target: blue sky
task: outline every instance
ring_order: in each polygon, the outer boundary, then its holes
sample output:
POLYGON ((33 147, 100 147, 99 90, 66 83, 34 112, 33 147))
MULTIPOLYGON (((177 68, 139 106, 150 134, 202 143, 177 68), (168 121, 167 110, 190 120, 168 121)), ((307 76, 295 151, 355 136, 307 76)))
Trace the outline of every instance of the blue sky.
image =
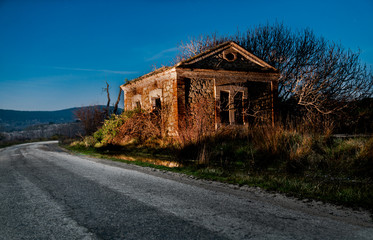
POLYGON ((23 0, 0 0, 0 108, 20 110, 52 110, 98 104, 106 104, 106 95, 102 90, 106 81, 110 84, 112 102, 115 102, 119 87, 126 79, 132 79, 151 71, 154 65, 158 67, 171 61, 177 53, 177 48, 181 41, 188 41, 189 37, 216 32, 223 34, 232 34, 239 30, 243 31, 261 24, 281 22, 295 30, 309 27, 318 35, 356 51, 360 48, 362 61, 373 67, 373 0, 337 1, 233 1, 211 1, 195 0, 173 1, 169 0, 153 1, 101 1, 23 0))

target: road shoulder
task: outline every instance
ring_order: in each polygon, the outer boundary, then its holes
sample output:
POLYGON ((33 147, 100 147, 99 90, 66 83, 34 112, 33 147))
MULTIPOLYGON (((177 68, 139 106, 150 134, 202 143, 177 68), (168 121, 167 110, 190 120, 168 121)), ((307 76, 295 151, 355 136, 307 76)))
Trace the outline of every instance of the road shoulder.
MULTIPOLYGON (((79 155, 87 160, 111 166, 140 172, 154 176, 167 179, 213 191, 222 192, 242 198, 262 201, 273 205, 280 206, 289 210, 300 211, 312 215, 331 219, 344 222, 355 225, 367 227, 373 227, 373 216, 369 211, 362 209, 354 209, 346 207, 309 199, 300 199, 288 196, 284 194, 266 191, 258 187, 242 186, 208 180, 200 179, 186 174, 167 171, 149 167, 145 167, 101 158, 95 158, 84 155, 79 155)), ((77 155, 53 143, 48 145, 49 150, 61 152, 68 154, 77 155)))

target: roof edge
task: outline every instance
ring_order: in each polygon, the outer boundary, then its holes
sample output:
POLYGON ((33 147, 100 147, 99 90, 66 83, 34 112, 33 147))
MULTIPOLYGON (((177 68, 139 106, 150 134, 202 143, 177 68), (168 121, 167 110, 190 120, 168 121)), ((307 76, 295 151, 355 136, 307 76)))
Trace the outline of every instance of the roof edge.
POLYGON ((226 44, 227 46, 229 45, 234 42, 232 41, 227 41, 205 51, 191 57, 185 60, 181 61, 174 66, 179 66, 183 64, 185 64, 201 57, 204 55, 209 55, 218 49, 219 49, 225 46, 226 44))
POLYGON ((252 61, 256 63, 261 66, 271 69, 275 72, 277 73, 280 71, 263 60, 239 45, 236 42, 232 41, 227 41, 196 55, 191 57, 188 59, 181 61, 176 64, 172 66, 165 66, 160 68, 141 76, 131 80, 126 83, 125 83, 120 86, 121 88, 131 84, 145 78, 164 72, 173 68, 181 67, 182 65, 186 66, 192 62, 205 58, 213 54, 218 50, 224 49, 229 47, 233 47, 234 48, 243 55, 252 61))
POLYGON ((125 83, 120 86, 121 88, 131 84, 140 80, 157 74, 162 73, 168 70, 172 70, 171 69, 176 67, 174 66, 165 66, 163 67, 162 67, 146 74, 131 80, 126 83, 125 83))

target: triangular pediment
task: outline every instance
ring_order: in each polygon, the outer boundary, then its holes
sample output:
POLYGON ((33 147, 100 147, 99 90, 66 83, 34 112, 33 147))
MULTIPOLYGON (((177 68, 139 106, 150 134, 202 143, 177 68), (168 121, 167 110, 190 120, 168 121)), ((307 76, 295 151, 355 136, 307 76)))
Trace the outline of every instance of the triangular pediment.
POLYGON ((277 72, 277 69, 276 69, 267 63, 246 50, 234 42, 226 42, 213 48, 177 64, 176 67, 184 68, 197 69, 225 70, 234 71, 257 72, 277 72))

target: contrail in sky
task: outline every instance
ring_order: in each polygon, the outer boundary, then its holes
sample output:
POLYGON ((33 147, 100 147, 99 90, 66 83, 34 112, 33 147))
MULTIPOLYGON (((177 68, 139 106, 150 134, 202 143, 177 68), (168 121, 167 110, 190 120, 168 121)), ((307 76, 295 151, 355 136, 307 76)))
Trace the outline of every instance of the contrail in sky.
POLYGON ((129 74, 135 74, 139 72, 129 71, 118 71, 114 70, 100 69, 94 69, 80 68, 76 68, 58 67, 52 67, 55 69, 69 70, 80 71, 100 72, 111 73, 116 74, 120 74, 124 75, 129 74))

